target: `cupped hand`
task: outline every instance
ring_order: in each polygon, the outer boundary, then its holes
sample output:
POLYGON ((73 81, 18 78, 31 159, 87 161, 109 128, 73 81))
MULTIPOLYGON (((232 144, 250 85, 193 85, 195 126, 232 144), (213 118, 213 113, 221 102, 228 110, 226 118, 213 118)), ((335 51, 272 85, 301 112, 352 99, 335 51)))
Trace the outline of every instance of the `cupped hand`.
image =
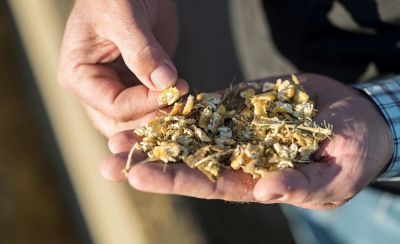
POLYGON ((170 57, 174 51, 177 43, 177 22, 176 11, 173 1, 167 0, 135 0, 101 1, 77 0, 69 17, 65 31, 60 59, 59 72, 59 81, 61 86, 73 93, 79 98, 97 128, 104 134, 108 136, 146 123, 151 119, 158 108, 157 98, 160 91, 174 85, 180 89, 182 94, 188 93, 188 86, 186 82, 178 78, 176 69, 170 57))
MULTIPOLYGON (((376 108, 363 94, 336 81, 323 76, 311 74, 298 75, 304 87, 315 101, 319 112, 316 119, 319 123, 324 120, 334 125, 334 135, 332 140, 327 139, 313 156, 314 163, 293 169, 284 169, 272 172, 257 180, 253 180, 251 176, 239 171, 223 169, 216 183, 210 182, 201 172, 189 168, 183 164, 175 164, 151 163, 134 165, 129 172, 128 179, 133 188, 143 191, 170 194, 176 194, 211 199, 221 199, 229 201, 272 203, 285 203, 306 208, 327 208, 340 206, 350 199, 374 179, 381 172, 392 156, 393 150, 393 141, 389 127, 380 113, 376 108)), ((132 132, 123 132, 112 137, 109 142, 110 149, 115 155, 105 160, 102 164, 102 170, 103 176, 111 180, 126 180, 121 172, 125 165, 127 153, 133 143, 139 140, 132 132)), ((137 152, 133 157, 136 162, 143 160, 145 156, 137 152)))

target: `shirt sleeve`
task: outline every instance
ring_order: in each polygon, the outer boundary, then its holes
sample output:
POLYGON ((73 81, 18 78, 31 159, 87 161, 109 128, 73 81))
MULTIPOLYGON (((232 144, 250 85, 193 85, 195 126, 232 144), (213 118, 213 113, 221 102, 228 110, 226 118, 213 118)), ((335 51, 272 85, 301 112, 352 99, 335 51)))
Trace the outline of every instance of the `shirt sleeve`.
POLYGON ((392 132, 393 137, 394 141, 394 152, 391 160, 385 172, 384 172, 376 178, 379 181, 400 181, 400 146, 399 142, 400 136, 400 76, 396 76, 387 79, 360 84, 354 85, 354 88, 358 89, 364 92, 377 106, 382 113, 388 124, 392 132))

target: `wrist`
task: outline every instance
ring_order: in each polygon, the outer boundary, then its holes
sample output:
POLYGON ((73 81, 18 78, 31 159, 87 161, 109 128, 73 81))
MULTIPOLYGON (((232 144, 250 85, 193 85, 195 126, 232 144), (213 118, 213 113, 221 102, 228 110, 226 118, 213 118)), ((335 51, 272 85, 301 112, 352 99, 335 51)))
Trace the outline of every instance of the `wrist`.
POLYGON ((382 157, 383 163, 384 163, 382 168, 377 175, 376 178, 378 178, 382 176, 386 173, 393 161, 394 156, 395 152, 395 141, 393 137, 393 134, 389 125, 382 114, 380 113, 383 122, 381 126, 380 132, 383 136, 385 142, 381 145, 377 144, 375 146, 380 150, 383 152, 382 157))
POLYGON ((375 135, 370 139, 372 146, 374 149, 373 151, 378 155, 380 155, 378 161, 380 166, 375 177, 378 178, 384 174, 388 169, 390 165, 393 158, 394 150, 395 145, 392 131, 389 123, 382 112, 374 101, 366 94, 362 91, 355 89, 360 97, 360 99, 365 100, 365 106, 367 106, 372 113, 373 117, 371 117, 370 121, 371 125, 371 129, 376 131, 375 135))
POLYGON ((385 119, 384 122, 374 128, 379 128, 379 133, 385 136, 386 144, 381 144, 373 138, 372 139, 375 148, 379 148, 379 151, 383 151, 387 154, 382 155, 385 159, 384 163, 382 163, 382 167, 376 179, 379 181, 391 181, 400 179, 400 146, 397 142, 400 136, 400 107, 398 90, 400 90, 400 76, 390 78, 356 85, 353 87, 357 89, 368 98, 369 102, 375 104, 375 109, 379 111, 379 115, 385 119))

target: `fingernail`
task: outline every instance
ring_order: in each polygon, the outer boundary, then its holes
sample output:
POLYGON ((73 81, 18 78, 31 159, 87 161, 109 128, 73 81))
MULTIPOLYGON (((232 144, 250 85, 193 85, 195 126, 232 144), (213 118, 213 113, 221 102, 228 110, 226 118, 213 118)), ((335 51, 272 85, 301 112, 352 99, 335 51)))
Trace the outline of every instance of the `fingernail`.
POLYGON ((177 74, 176 73, 168 64, 164 63, 156 69, 151 73, 150 77, 153 83, 159 90, 163 90, 173 85, 175 82, 177 78, 177 74))

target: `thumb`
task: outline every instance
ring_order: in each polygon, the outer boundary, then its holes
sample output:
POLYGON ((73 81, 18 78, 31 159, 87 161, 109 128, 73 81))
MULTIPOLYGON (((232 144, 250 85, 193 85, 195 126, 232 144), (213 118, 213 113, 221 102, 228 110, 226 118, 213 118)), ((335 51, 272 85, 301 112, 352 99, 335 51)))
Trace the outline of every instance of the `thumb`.
POLYGON ((152 33, 145 27, 138 26, 138 22, 130 25, 129 29, 119 34, 114 35, 114 43, 118 46, 124 61, 127 66, 145 86, 152 90, 160 91, 172 86, 177 82, 177 71, 171 59, 165 50, 161 46, 152 33))

